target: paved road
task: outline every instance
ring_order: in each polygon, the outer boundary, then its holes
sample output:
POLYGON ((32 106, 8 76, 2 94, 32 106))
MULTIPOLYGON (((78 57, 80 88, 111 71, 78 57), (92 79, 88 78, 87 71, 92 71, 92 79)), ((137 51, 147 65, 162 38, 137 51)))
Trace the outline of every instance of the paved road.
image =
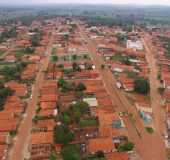
POLYGON ((95 43, 91 40, 89 38, 84 31, 84 28, 80 25, 79 28, 81 35, 87 42, 87 46, 94 61, 93 61, 96 67, 100 72, 104 83, 107 90, 114 104, 118 106, 114 109, 118 112, 126 112, 133 113, 134 116, 136 121, 135 124, 131 121, 129 117, 124 117, 123 119, 128 132, 130 138, 135 144, 136 149, 137 151, 140 155, 142 160, 166 160, 166 158, 165 151, 161 148, 164 148, 164 144, 160 136, 160 135, 155 132, 151 135, 151 134, 146 133, 145 129, 137 112, 134 106, 131 106, 125 96, 116 88, 115 84, 115 80, 111 72, 108 68, 104 69, 101 69, 101 65, 105 63, 102 58, 98 55, 97 56, 96 47, 97 47, 95 43), (140 138, 139 134, 140 132, 141 136, 140 138))
POLYGON ((47 55, 44 59, 37 75, 36 78, 32 93, 32 99, 30 99, 27 106, 26 115, 24 119, 22 121, 19 127, 17 136, 13 146, 10 152, 9 153, 9 160, 23 160, 24 158, 25 151, 27 150, 28 145, 32 127, 32 119, 35 114, 36 106, 38 101, 39 91, 44 81, 44 70, 46 70, 48 66, 51 52, 52 52, 52 46, 53 40, 51 35, 50 41, 47 47, 47 52, 46 50, 47 55))

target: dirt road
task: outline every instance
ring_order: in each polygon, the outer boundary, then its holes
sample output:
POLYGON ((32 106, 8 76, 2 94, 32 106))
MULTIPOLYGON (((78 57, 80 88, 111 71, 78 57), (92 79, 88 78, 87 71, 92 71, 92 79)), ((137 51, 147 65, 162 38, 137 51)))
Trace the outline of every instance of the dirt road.
POLYGON ((165 130, 165 114, 161 106, 162 106, 162 99, 158 91, 158 88, 161 86, 159 80, 157 79, 158 71, 158 64, 157 66, 155 55, 156 57, 156 50, 152 44, 152 42, 151 37, 147 34, 146 33, 143 39, 142 37, 142 40, 146 50, 146 58, 149 66, 150 72, 149 76, 150 82, 150 92, 151 102, 151 106, 153 110, 154 120, 154 127, 156 131, 157 132, 161 135, 162 135, 164 130, 165 130))

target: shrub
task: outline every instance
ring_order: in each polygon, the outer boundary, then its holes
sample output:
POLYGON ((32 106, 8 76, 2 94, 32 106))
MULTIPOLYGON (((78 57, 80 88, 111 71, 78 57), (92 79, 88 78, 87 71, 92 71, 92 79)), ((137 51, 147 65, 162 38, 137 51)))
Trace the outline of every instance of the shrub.
POLYGON ((118 152, 122 152, 129 151, 133 150, 134 146, 135 145, 131 142, 128 141, 122 144, 119 144, 117 148, 118 152))

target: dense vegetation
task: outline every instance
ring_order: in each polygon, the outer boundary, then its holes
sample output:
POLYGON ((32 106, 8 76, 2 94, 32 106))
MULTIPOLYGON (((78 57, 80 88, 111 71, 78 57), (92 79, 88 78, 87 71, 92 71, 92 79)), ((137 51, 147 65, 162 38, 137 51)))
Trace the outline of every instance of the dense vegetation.
POLYGON ((13 80, 19 80, 22 72, 26 66, 27 64, 23 62, 21 62, 19 63, 14 66, 4 66, 0 71, 0 73, 4 76, 6 81, 13 80))
POLYGON ((0 34, 0 43, 4 42, 5 41, 10 38, 13 38, 17 36, 16 27, 12 27, 11 29, 5 31, 0 34))
POLYGON ((3 110, 3 106, 5 102, 7 97, 11 95, 12 95, 13 91, 9 88, 4 86, 3 83, 0 82, 0 110, 3 110))

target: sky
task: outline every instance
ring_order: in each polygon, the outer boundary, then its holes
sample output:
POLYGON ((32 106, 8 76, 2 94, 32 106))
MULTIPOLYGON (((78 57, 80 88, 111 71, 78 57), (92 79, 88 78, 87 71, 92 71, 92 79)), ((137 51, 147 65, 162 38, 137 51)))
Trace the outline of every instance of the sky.
POLYGON ((4 3, 8 4, 6 3, 13 4, 23 4, 21 3, 35 4, 44 3, 42 4, 51 3, 78 3, 82 4, 86 3, 99 4, 111 4, 109 3, 116 4, 134 4, 151 5, 170 5, 170 0, 27 0, 29 1, 23 0, 0 0, 0 4, 4 3))

